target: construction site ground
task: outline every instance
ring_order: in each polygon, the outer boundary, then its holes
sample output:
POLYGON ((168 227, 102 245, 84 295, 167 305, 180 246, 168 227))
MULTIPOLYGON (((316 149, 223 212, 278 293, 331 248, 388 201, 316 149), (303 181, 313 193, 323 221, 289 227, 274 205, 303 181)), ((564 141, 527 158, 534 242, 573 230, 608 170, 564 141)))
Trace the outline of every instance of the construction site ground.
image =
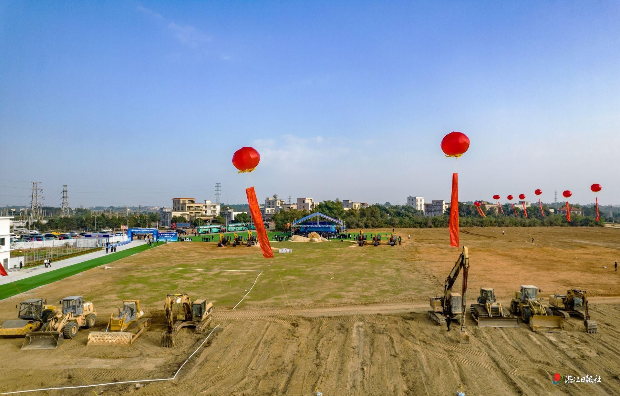
POLYGON ((586 334, 581 320, 572 317, 561 332, 533 333, 524 323, 518 328, 477 328, 471 317, 467 316, 468 345, 459 344, 458 324, 450 332, 427 319, 428 298, 442 293, 444 280, 461 251, 449 246, 447 229, 396 230, 403 240, 403 246, 358 247, 354 242, 298 243, 272 243, 272 248, 292 248, 292 253, 275 255, 274 259, 264 260, 259 247, 218 248, 214 242, 170 243, 115 262, 1 301, 0 322, 17 317, 16 303, 27 298, 42 297, 53 303, 68 295, 83 295, 99 311, 95 330, 103 331, 109 316, 124 299, 138 299, 153 325, 131 347, 86 346, 88 330, 81 329, 76 339, 65 341, 57 350, 21 351, 22 338, 0 340, 0 392, 140 380, 136 383, 41 392, 52 395, 120 394, 153 395, 311 395, 317 390, 326 395, 455 395, 458 389, 469 395, 620 395, 620 274, 614 271, 614 261, 620 259, 620 230, 609 228, 504 228, 473 228, 461 230, 461 244, 469 247, 470 260, 468 304, 474 302, 480 287, 494 287, 500 302, 507 303, 522 283, 538 285, 544 297, 571 288, 588 289, 592 317, 598 324, 598 334, 586 334), (161 333, 164 329, 163 303, 166 293, 181 293, 215 302, 212 326, 220 325, 173 381, 147 382, 143 380, 171 377, 205 337, 185 328, 179 335, 176 348, 160 348, 161 333), (600 383, 552 383, 555 372, 567 377, 600 376, 600 383))

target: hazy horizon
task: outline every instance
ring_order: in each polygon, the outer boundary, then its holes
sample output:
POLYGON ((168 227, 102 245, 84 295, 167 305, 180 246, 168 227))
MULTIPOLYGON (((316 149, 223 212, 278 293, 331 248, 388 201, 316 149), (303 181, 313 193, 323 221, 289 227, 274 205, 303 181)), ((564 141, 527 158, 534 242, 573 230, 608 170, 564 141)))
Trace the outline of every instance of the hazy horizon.
POLYGON ((41 181, 45 206, 60 206, 63 184, 68 184, 69 206, 171 206, 172 197, 185 196, 215 201, 215 182, 222 183, 222 202, 245 203, 245 188, 254 184, 259 201, 276 193, 282 198, 311 197, 318 201, 337 198, 372 203, 405 204, 407 196, 449 200, 454 160, 444 157, 439 145, 444 135, 454 130, 466 133, 471 139, 470 149, 458 162, 460 201, 492 200, 492 195, 526 194, 526 200, 535 201, 534 189, 543 189, 542 201, 553 202, 553 191, 572 190, 571 203, 587 204, 595 201, 589 185, 599 182, 604 189, 598 194, 600 205, 620 204, 617 152, 620 142, 620 3, 611 1, 591 2, 364 2, 291 1, 246 3, 224 2, 151 3, 131 2, 79 3, 0 2, 0 87, 0 205, 30 205, 30 181, 41 181), (251 177, 238 173, 231 163, 232 153, 242 146, 253 146, 261 153, 261 163, 251 177))

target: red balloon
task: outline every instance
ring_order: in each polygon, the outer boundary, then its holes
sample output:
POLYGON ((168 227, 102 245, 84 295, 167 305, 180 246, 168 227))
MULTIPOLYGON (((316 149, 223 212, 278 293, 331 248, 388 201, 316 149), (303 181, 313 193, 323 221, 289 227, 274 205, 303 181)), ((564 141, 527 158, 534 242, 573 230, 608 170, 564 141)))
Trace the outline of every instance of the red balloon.
POLYGON ((592 184, 591 187, 592 192, 594 192, 596 193, 601 191, 602 187, 600 184, 592 184))
POLYGON ((572 192, 570 190, 566 190, 563 192, 563 196, 566 198, 568 198, 572 196, 572 192))
POLYGON ((538 196, 542 194, 542 190, 540 189, 536 189, 535 192, 536 195, 538 196))
POLYGON ((260 162, 260 155, 254 148, 250 147, 243 147, 235 152, 233 156, 232 161, 233 165, 238 169, 240 173, 245 172, 252 172, 260 162))
POLYGON ((494 194, 493 199, 498 200, 500 199, 500 195, 495 195, 494 194))
POLYGON ((474 203, 475 206, 480 207, 481 205, 481 203, 477 201, 475 202, 474 203))
POLYGON ((522 201, 523 200, 526 198, 525 194, 520 194, 519 197, 522 201))
POLYGON ((441 143, 441 147, 446 156, 451 157, 459 157, 467 151, 470 145, 470 141, 468 137, 464 134, 460 132, 455 132, 453 131, 444 137, 441 143))
POLYGON ((512 195, 508 195, 507 198, 507 199, 511 201, 513 198, 513 196, 512 195))

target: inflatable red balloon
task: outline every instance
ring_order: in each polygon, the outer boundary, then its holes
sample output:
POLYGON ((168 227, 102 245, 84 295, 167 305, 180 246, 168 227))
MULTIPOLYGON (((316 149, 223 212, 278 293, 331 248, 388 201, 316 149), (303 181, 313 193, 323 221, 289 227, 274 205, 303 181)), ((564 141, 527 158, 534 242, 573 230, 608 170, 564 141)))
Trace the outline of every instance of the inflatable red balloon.
POLYGON ((474 203, 475 206, 480 207, 481 205, 481 203, 477 201, 475 202, 474 203))
POLYGON ((260 161, 260 155, 254 148, 250 147, 243 147, 235 152, 233 156, 232 161, 233 165, 239 170, 239 173, 248 172, 252 172, 256 168, 260 161))
POLYGON ((519 197, 522 201, 523 200, 526 198, 525 194, 520 194, 519 197))
POLYGON ((500 195, 497 195, 497 194, 493 196, 494 199, 498 201, 498 215, 501 210, 502 215, 503 213, 504 215, 503 209, 500 202, 499 203, 500 197, 500 195))
MULTIPOLYGON (((524 216, 527 218, 528 217, 526 208, 525 203, 526 202, 523 202, 523 206, 524 216)), ((525 194, 520 194, 519 197, 522 201, 523 200, 526 198, 525 194)))
POLYGON ((468 150, 470 144, 470 140, 464 133, 458 132, 453 131, 444 137, 441 143, 441 147, 443 151, 447 157, 459 157, 463 154, 468 150))
MULTIPOLYGON (((511 205, 515 214, 516 217, 517 215, 516 208, 515 208, 513 203, 511 202, 511 205)), ((512 195, 508 195, 507 198, 510 202, 514 197, 512 195)))
MULTIPOLYGON (((541 200, 539 197, 539 204, 541 212, 541 214, 544 218, 544 213, 541 200)), ((540 189, 536 189, 535 191, 535 195, 540 196, 542 194, 542 190, 540 189)))
POLYGON ((566 190, 563 192, 563 196, 568 199, 566 201, 566 206, 567 220, 568 222, 572 221, 570 219, 570 209, 569 205, 568 198, 572 196, 572 192, 570 190, 566 190))
POLYGON ((498 200, 500 199, 500 195, 495 195, 494 194, 493 199, 498 200))
MULTIPOLYGON (((601 191, 602 187, 600 184, 592 184, 591 187, 591 191, 595 193, 597 193, 601 191)), ((598 221, 600 220, 599 211, 598 201, 598 197, 596 197, 596 213, 597 213, 596 217, 596 221, 598 221)))
POLYGON ((563 196, 566 198, 568 198, 572 196, 572 192, 570 190, 566 190, 563 192, 563 196))
POLYGON ((510 202, 513 198, 513 196, 512 195, 508 195, 507 198, 510 202))

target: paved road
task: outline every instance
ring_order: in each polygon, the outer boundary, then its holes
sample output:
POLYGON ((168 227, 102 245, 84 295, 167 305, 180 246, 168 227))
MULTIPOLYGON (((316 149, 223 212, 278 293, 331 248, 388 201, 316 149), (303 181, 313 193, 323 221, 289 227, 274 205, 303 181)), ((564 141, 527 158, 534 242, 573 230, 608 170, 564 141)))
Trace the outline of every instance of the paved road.
MULTIPOLYGON (((0 276, 0 285, 6 284, 33 276, 81 263, 99 257, 106 256, 105 248, 103 250, 91 253, 52 262, 52 268, 47 268, 43 265, 33 267, 25 268, 21 270, 9 270, 8 272, 9 276, 0 276)), ((134 240, 128 244, 117 247, 117 253, 129 248, 132 248, 146 243, 142 240, 134 240)), ((108 255, 113 255, 116 253, 108 253, 108 255)))

